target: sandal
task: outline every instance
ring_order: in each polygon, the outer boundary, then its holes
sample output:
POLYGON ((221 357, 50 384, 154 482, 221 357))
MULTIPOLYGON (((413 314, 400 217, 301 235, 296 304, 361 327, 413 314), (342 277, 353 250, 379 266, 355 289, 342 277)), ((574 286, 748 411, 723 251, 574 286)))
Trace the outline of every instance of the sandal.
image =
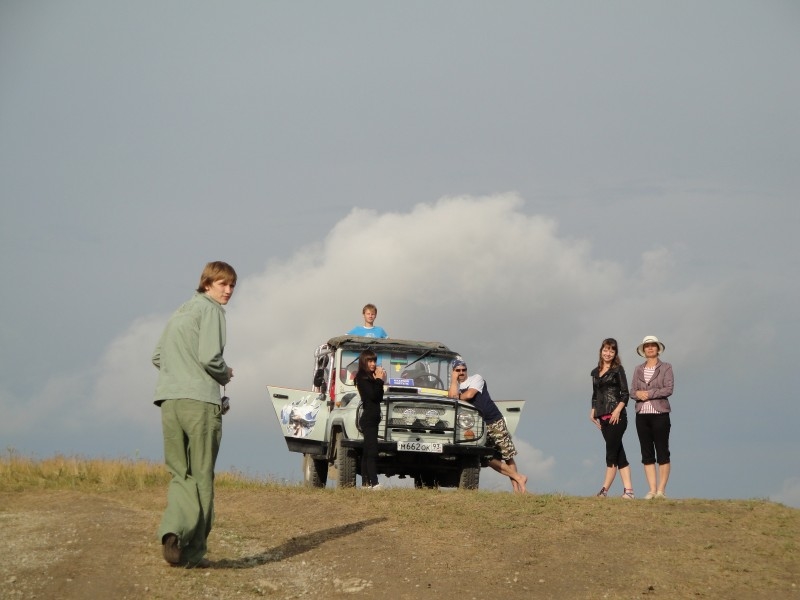
POLYGON ((603 498, 607 497, 608 490, 604 487, 602 487, 600 491, 596 494, 596 497, 603 497, 603 498))
POLYGON ((622 495, 622 498, 631 500, 635 499, 634 490, 631 488, 624 488, 624 491, 622 495))

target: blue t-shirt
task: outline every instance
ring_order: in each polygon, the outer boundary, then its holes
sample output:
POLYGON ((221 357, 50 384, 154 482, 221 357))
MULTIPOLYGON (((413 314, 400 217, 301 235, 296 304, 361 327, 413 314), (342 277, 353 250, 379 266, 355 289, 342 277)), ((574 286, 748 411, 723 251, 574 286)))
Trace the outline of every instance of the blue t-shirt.
POLYGON ((387 338, 388 336, 384 329, 378 326, 374 326, 370 328, 361 325, 354 328, 347 332, 348 335, 356 335, 371 338, 387 338))
POLYGON ((480 413, 486 423, 491 424, 503 418, 502 413, 492 399, 488 390, 488 386, 481 376, 476 374, 469 377, 459 386, 460 391, 465 391, 470 388, 474 389, 478 392, 472 399, 466 402, 471 402, 480 413))

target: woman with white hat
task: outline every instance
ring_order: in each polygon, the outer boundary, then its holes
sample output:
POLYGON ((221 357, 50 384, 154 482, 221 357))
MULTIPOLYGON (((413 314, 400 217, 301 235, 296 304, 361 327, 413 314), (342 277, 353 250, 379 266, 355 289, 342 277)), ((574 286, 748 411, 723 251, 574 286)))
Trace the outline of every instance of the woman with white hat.
POLYGON ((674 381, 672 366, 660 360, 660 354, 664 352, 665 346, 654 336, 646 336, 637 348, 637 353, 645 358, 645 362, 635 368, 630 389, 630 398, 635 400, 636 422, 645 474, 650 489, 644 499, 663 498, 671 470, 669 444, 669 437, 671 425, 670 418, 671 409, 669 399, 673 392, 674 381))

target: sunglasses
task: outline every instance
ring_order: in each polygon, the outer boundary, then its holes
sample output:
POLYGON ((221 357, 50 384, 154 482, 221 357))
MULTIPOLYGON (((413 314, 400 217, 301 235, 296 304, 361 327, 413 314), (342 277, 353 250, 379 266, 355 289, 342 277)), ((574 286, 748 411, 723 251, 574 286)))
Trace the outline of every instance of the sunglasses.
POLYGON ((456 372, 465 372, 468 370, 465 368, 457 368, 453 370, 456 372))

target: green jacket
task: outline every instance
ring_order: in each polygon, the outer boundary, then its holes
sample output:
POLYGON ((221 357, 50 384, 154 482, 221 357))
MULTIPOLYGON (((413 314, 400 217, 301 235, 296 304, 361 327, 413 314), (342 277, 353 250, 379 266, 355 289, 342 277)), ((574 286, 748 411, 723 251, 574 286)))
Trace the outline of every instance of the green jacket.
POLYGON ((161 402, 168 399, 192 399, 216 404, 220 403, 220 386, 228 383, 230 379, 227 365, 224 360, 223 353, 226 340, 226 327, 225 312, 222 306, 206 294, 196 292, 194 296, 180 307, 170 318, 153 353, 152 362, 159 370, 154 403, 160 406, 161 402))

